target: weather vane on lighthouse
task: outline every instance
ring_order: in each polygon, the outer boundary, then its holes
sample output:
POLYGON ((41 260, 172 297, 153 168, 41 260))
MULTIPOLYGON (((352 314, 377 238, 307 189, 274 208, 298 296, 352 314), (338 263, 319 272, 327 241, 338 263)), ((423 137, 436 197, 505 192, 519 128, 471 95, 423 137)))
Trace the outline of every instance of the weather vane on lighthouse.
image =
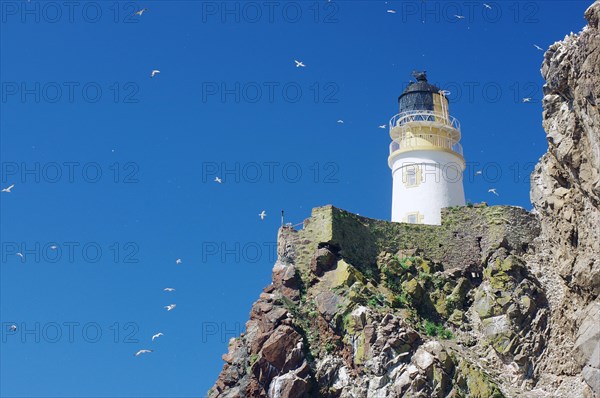
POLYGON ((416 81, 409 84, 399 98, 399 113, 390 120, 390 132, 391 142, 388 163, 392 171, 393 183, 392 212, 392 221, 437 225, 441 224, 441 209, 445 207, 465 205, 463 182, 463 173, 465 169, 465 161, 460 143, 461 135, 460 124, 457 119, 449 115, 447 92, 429 83, 425 71, 416 71, 412 73, 416 81))

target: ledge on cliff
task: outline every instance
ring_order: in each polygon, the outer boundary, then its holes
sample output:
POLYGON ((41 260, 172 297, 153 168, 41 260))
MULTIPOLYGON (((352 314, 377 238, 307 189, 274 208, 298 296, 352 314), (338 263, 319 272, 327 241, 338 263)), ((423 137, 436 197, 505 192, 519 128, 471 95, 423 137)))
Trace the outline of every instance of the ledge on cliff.
POLYGON ((312 242, 318 246, 326 243, 340 250, 339 254, 354 264, 365 266, 375 265, 379 253, 383 250, 390 252, 411 249, 416 255, 424 253, 432 260, 444 264, 445 269, 479 266, 495 250, 500 247, 505 247, 521 255, 527 250, 527 246, 539 233, 539 225, 535 216, 521 207, 479 205, 447 208, 442 210, 442 224, 438 226, 400 223, 372 219, 354 214, 329 205, 313 209, 311 217, 305 220, 303 229, 299 231, 286 227, 281 228, 279 236, 279 254, 283 254, 283 247, 289 239, 300 239, 305 243, 312 242))

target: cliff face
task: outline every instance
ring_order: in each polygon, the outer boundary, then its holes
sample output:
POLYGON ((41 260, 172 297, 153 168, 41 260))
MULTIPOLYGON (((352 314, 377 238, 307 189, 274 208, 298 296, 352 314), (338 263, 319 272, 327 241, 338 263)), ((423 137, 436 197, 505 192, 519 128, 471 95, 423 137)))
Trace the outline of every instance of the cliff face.
POLYGON ((467 207, 446 209, 441 226, 408 225, 368 219, 329 206, 315 209, 301 231, 283 227, 279 232, 278 259, 273 271, 273 284, 265 289, 252 309, 246 332, 238 339, 232 340, 224 369, 210 396, 217 397, 303 397, 440 396, 502 397, 502 380, 510 384, 531 372, 534 357, 541 352, 548 313, 547 302, 537 280, 526 269, 523 257, 540 230, 536 217, 522 209, 509 207, 467 207), (493 372, 484 370, 488 361, 497 365, 493 372))
POLYGON ((545 56, 542 73, 547 82, 544 88, 544 127, 547 133, 549 148, 538 164, 532 176, 531 199, 539 215, 542 231, 541 237, 535 242, 536 250, 528 263, 540 272, 542 284, 548 295, 552 312, 552 327, 547 347, 537 369, 544 384, 557 385, 566 379, 583 377, 595 392, 600 397, 600 266, 600 111, 600 33, 598 29, 600 14, 600 3, 596 2, 585 13, 589 25, 578 35, 571 35, 550 47, 545 56))
POLYGON ((600 114, 597 107, 600 100, 600 3, 596 3, 585 13, 590 25, 580 33, 550 47, 541 70, 545 78, 544 123, 550 147, 533 174, 531 196, 536 215, 519 208, 476 206, 444 209, 442 226, 409 225, 368 219, 328 206, 315 209, 300 231, 282 227, 278 239, 278 259, 273 269, 273 283, 264 289, 252 307, 246 330, 238 339, 231 339, 222 372, 208 396, 220 397, 600 397, 600 114))

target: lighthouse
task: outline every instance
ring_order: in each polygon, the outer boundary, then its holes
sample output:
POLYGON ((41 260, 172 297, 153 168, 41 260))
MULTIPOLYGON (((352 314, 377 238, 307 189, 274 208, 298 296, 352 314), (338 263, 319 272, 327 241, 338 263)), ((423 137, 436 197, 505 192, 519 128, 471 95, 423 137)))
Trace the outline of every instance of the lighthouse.
POLYGON ((461 133, 460 122, 449 114, 447 92, 429 83, 425 72, 413 72, 416 82, 410 83, 398 99, 399 105, 399 113, 390 119, 390 131, 391 142, 388 163, 392 171, 393 184, 392 203, 392 221, 419 224, 441 225, 441 208, 465 205, 463 182, 463 173, 465 169, 465 161, 460 143, 461 133))

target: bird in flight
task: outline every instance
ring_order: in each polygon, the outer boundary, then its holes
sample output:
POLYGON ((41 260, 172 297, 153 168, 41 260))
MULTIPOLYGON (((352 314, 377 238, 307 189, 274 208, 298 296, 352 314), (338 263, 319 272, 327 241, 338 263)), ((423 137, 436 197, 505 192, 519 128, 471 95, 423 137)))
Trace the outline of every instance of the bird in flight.
POLYGON ((496 190, 495 188, 492 188, 488 190, 488 193, 492 193, 497 196, 499 196, 499 195, 496 190))
POLYGON ((444 96, 448 96, 451 95, 451 92, 447 90, 440 90, 439 93, 444 96))
POLYGON ((344 124, 344 121, 340 119, 341 120, 337 120, 337 123, 342 124, 344 124))
POLYGON ((17 251, 16 255, 22 258, 24 258, 24 255, 22 253, 18 252, 17 251))
POLYGON ((461 15, 456 15, 455 13, 454 17, 456 17, 458 19, 465 19, 465 16, 461 15))
POLYGON ((9 329, 12 333, 13 332, 17 330, 17 326, 13 324, 13 325, 10 326, 9 329))
POLYGON ((14 188, 15 184, 13 184, 8 187, 1 190, 1 192, 11 193, 11 190, 14 188))
POLYGON ((387 13, 394 14, 396 13, 396 10, 390 9, 389 10, 388 8, 387 13))
POLYGON ((294 60, 295 63, 297 68, 300 67, 306 67, 306 66, 303 62, 296 60, 294 60))
POLYGON ((169 311, 173 310, 176 306, 176 304, 170 304, 172 305, 168 305, 164 307, 165 309, 166 307, 167 311, 169 311))
POLYGON ((379 127, 380 129, 384 129, 388 126, 384 124, 385 125, 380 125, 379 127))
POLYGON ((182 262, 183 261, 179 258, 177 259, 176 260, 176 264, 181 264, 182 262))
POLYGON ((484 7, 488 9, 492 9, 492 8, 489 4, 485 3, 483 3, 484 7))
POLYGON ((222 179, 218 177, 217 178, 216 176, 214 181, 220 184, 222 184, 222 179))
POLYGON ((156 75, 161 73, 160 70, 154 69, 156 70, 152 70, 151 74, 151 78, 155 77, 156 75))
POLYGON ((260 216, 261 220, 264 220, 267 215, 264 209, 260 214, 259 212, 259 218, 260 216))
POLYGON ((524 98, 523 97, 522 102, 525 103, 531 102, 532 98, 528 97, 524 98))
POLYGON ((55 250, 57 249, 57 246, 56 245, 52 245, 51 247, 50 245, 50 249, 55 250))
POLYGON ((156 338, 160 338, 159 337, 164 335, 164 334, 160 332, 152 336, 152 340, 153 342, 156 338))
POLYGON ((136 11, 134 15, 142 16, 147 10, 148 12, 148 8, 143 8, 141 9, 137 11, 136 11))
POLYGON ((163 291, 171 292, 177 290, 173 288, 166 288, 162 290, 165 290, 163 291))
POLYGON ((544 51, 545 50, 536 44, 533 45, 533 46, 540 51, 544 51))
POLYGON ((143 349, 142 349, 138 351, 134 354, 136 357, 146 353, 150 353, 154 351, 153 350, 143 349))
POLYGON ((480 175, 483 173, 481 172, 483 171, 479 170, 475 172, 475 175, 480 175))

